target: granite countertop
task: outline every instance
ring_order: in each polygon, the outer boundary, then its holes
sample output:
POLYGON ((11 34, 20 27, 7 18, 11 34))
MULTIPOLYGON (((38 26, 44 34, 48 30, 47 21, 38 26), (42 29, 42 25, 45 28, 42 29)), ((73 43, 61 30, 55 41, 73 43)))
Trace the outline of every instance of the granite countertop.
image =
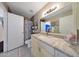
POLYGON ((33 34, 32 36, 37 38, 38 39, 51 46, 62 51, 63 52, 71 56, 76 56, 74 57, 79 56, 79 45, 74 46, 76 45, 72 45, 66 42, 64 39, 55 37, 53 36, 47 35, 49 36, 42 34, 33 34))
MULTIPOLYGON (((56 33, 50 33, 49 31, 48 35, 52 36, 59 38, 60 38, 64 39, 65 35, 64 34, 56 33)), ((42 32, 39 34, 42 34, 47 35, 46 32, 42 32)))

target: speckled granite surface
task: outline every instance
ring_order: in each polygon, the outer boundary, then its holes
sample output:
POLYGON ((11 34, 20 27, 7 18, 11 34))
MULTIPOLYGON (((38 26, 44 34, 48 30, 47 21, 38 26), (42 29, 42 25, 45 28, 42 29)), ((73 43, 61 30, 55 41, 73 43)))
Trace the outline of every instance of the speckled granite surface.
POLYGON ((52 36, 48 35, 49 36, 42 34, 33 34, 32 36, 38 39, 39 40, 40 40, 49 45, 60 50, 65 53, 69 55, 73 56, 77 57, 75 56, 79 57, 79 45, 74 46, 76 45, 72 45, 66 42, 64 39, 52 36))

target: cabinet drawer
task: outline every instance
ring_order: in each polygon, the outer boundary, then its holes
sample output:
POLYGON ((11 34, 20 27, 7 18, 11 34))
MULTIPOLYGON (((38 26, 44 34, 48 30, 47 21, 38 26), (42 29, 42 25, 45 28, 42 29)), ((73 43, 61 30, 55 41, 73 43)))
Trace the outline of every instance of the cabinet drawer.
POLYGON ((41 48, 40 46, 40 56, 43 57, 53 57, 53 55, 51 55, 45 48, 41 48))
POLYGON ((48 53, 50 53, 53 57, 54 55, 54 48, 45 43, 41 41, 39 41, 40 45, 40 47, 48 51, 48 53))
POLYGON ((59 51, 55 49, 55 57, 70 57, 64 53, 59 51))

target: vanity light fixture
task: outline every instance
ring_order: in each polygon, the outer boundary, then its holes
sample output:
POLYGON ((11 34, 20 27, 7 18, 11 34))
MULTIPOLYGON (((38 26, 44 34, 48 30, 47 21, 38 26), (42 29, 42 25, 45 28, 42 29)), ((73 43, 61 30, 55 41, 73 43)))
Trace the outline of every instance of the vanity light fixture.
POLYGON ((53 7, 49 9, 44 12, 43 13, 43 17, 48 15, 49 14, 58 10, 59 9, 59 5, 53 5, 53 7))

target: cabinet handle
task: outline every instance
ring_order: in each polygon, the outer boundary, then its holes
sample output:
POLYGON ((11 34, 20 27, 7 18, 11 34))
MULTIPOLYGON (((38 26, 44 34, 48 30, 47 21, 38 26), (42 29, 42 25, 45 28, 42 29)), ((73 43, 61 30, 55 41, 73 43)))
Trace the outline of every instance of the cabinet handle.
POLYGON ((40 47, 39 50, 40 51, 41 51, 40 47))

